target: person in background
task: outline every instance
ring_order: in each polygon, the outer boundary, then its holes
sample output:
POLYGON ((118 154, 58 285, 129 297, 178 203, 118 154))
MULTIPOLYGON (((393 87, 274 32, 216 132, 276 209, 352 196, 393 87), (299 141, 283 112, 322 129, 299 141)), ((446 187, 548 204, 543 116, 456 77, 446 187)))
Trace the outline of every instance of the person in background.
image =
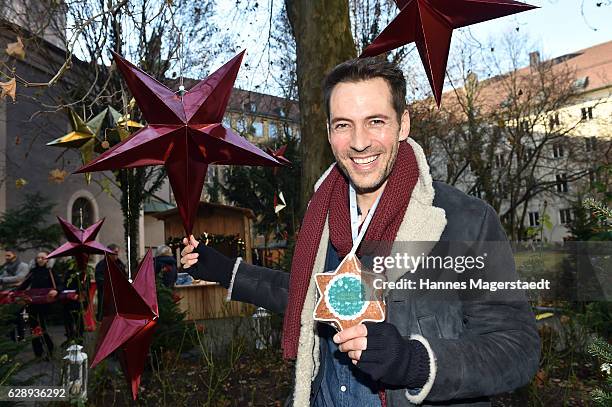
POLYGON ((164 286, 171 288, 173 288, 177 279, 177 262, 175 258, 172 254, 172 250, 168 246, 162 245, 156 249, 155 266, 155 273, 161 281, 164 286))
MULTIPOLYGON (((30 266, 30 272, 22 283, 15 290, 21 290, 51 288, 47 295, 50 302, 57 297, 59 292, 63 291, 63 285, 57 274, 53 269, 55 259, 47 260, 48 251, 42 251, 37 254, 35 259, 30 266)), ((43 304, 31 304, 26 307, 29 314, 29 321, 33 336, 32 345, 34 353, 36 357, 43 357, 48 360, 52 355, 54 347, 53 341, 47 332, 47 328, 46 319, 49 313, 51 305, 48 302, 43 304)))
POLYGON ((7 288, 15 287, 21 284, 28 274, 30 272, 27 264, 20 261, 17 255, 17 251, 8 247, 5 251, 5 257, 6 261, 0 268, 0 287, 7 288))
MULTIPOLYGON (((9 248, 5 248, 5 257, 6 261, 0 268, 0 289, 8 289, 13 288, 21 284, 28 274, 29 270, 28 265, 18 259, 17 252, 15 249, 9 248)), ((19 310, 15 316, 15 320, 14 321, 16 329, 11 335, 13 340, 18 341, 23 340, 25 333, 25 328, 26 324, 22 312, 24 307, 19 307, 19 310)))
MULTIPOLYGON (((103 317, 103 303, 104 289, 105 271, 107 267, 106 256, 105 256, 95 265, 95 276, 97 295, 97 304, 96 317, 97 321, 101 321, 103 317)), ((126 266, 119 258, 120 249, 118 245, 113 243, 107 246, 112 250, 114 254, 109 254, 109 258, 115 263, 122 272, 126 273, 126 266)))
POLYGON ((75 290, 78 295, 78 301, 67 301, 63 306, 63 313, 65 332, 67 340, 63 345, 69 342, 77 343, 82 345, 83 341, 84 323, 84 314, 87 309, 89 302, 89 298, 88 294, 90 286, 90 279, 86 273, 74 268, 70 268, 64 275, 63 285, 66 290, 75 290))

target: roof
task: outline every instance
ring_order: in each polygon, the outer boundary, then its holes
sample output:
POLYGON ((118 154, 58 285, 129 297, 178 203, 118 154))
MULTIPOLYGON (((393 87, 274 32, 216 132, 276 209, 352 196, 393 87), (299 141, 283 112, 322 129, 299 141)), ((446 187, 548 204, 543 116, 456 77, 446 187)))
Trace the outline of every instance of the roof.
MULTIPOLYGON (((582 93, 612 86, 612 40, 545 61, 539 63, 552 67, 552 71, 556 73, 559 79, 566 75, 570 75, 579 92, 582 93)), ((508 94, 504 87, 504 80, 509 74, 505 74, 478 81, 479 99, 488 101, 487 106, 494 110, 503 103, 508 94)), ((532 77, 532 66, 527 66, 512 72, 516 75, 517 83, 528 82, 532 77)), ((442 99, 442 104, 451 108, 458 102, 454 90, 443 92, 442 99)), ((465 92, 465 87, 455 90, 461 94, 465 92)), ((434 103, 431 97, 426 101, 434 103)))
MULTIPOLYGON (((272 117, 276 119, 283 119, 296 122, 299 122, 300 118, 299 106, 297 101, 258 92, 243 90, 238 88, 234 88, 230 97, 227 110, 233 112, 243 112, 250 115, 260 115, 272 117), (254 111, 250 109, 250 103, 254 103, 255 107, 254 111)), ((183 84, 187 90, 193 87, 199 80, 192 78, 183 78, 183 84)), ((166 85, 172 88, 178 88, 179 79, 169 79, 165 81, 166 85)))
POLYGON ((143 209, 145 214, 152 213, 158 213, 167 211, 176 208, 176 206, 169 203, 157 197, 153 196, 146 199, 143 205, 143 209))
MULTIPOLYGON (((200 201, 198 211, 202 211, 218 209, 243 213, 246 216, 250 218, 255 218, 254 212, 250 209, 233 206, 231 206, 215 203, 200 201)), ((154 213, 153 212, 153 216, 158 219, 163 220, 168 218, 179 214, 178 208, 173 208, 162 212, 154 213)))

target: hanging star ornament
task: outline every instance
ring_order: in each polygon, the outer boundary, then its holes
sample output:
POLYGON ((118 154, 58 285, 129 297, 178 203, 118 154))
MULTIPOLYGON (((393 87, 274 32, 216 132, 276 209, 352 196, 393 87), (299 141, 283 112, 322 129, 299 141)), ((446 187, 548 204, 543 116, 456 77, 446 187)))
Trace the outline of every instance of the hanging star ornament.
POLYGON ((286 202, 282 191, 278 196, 275 193, 274 200, 274 208, 275 214, 277 214, 286 207, 286 202))
POLYGON ((409 43, 415 42, 438 107, 440 104, 452 33, 453 29, 459 28, 536 8, 535 6, 511 0, 394 0, 401 12, 363 52, 360 57, 367 57, 379 55, 409 43))
POLYGON ((73 225, 63 218, 58 217, 59 222, 64 232, 67 242, 62 245, 50 253, 47 257, 47 259, 59 257, 74 256, 77 262, 78 267, 81 271, 85 270, 89 258, 89 254, 95 254, 114 253, 113 251, 95 240, 104 222, 104 218, 100 220, 84 230, 73 225))
POLYGON ((313 315, 315 320, 328 323, 333 326, 339 331, 346 329, 364 322, 381 322, 385 320, 385 313, 386 307, 382 298, 382 291, 374 288, 374 280, 383 278, 383 276, 374 274, 364 270, 360 261, 354 254, 349 253, 342 261, 336 270, 331 273, 315 273, 315 280, 319 296, 313 315))
POLYGON ((159 314, 155 281, 153 258, 150 248, 139 266, 134 282, 130 283, 114 262, 107 257, 107 266, 104 283, 103 318, 98 336, 95 355, 90 368, 93 368, 112 353, 116 351, 134 400, 137 398, 139 385, 159 314))
POLYGON ((182 95, 177 94, 117 54, 113 54, 117 66, 121 72, 148 125, 81 168, 77 172, 112 170, 152 165, 165 165, 185 231, 189 235, 192 231, 207 170, 208 164, 265 165, 275 166, 282 165, 277 160, 222 125, 223 116, 243 57, 244 50, 204 80, 198 83, 182 95))
POLYGON ((266 152, 275 158, 280 162, 285 165, 289 166, 291 163, 285 156, 287 145, 284 145, 279 148, 275 150, 270 148, 266 148, 266 152))
POLYGON ((68 109, 67 112, 72 131, 58 138, 47 143, 47 146, 70 148, 80 148, 95 137, 95 133, 81 117, 72 109, 68 109))

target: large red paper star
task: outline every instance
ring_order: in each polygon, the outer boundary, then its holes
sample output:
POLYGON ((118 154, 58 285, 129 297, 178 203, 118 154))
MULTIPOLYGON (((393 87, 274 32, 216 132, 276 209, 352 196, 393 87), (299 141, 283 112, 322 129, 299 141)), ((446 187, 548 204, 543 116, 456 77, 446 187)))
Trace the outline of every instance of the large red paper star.
POLYGON ((73 225, 63 218, 58 217, 59 222, 64 232, 65 236, 68 241, 50 253, 47 258, 63 257, 68 256, 75 256, 79 270, 85 270, 88 260, 90 254, 96 254, 113 253, 113 251, 95 240, 104 222, 104 218, 100 220, 84 230, 73 225))
POLYGON ((277 160, 226 128, 221 123, 244 54, 244 50, 207 78, 197 84, 182 96, 177 94, 115 53, 114 58, 148 125, 81 168, 77 172, 101 171, 152 165, 165 165, 186 233, 191 234, 205 179, 208 164, 265 165, 281 165, 277 160))
POLYGON ((394 0, 401 12, 363 52, 361 57, 375 56, 415 41, 438 107, 440 104, 452 33, 454 29, 537 8, 534 6, 511 0, 394 0))
POLYGON ((91 365, 91 369, 113 352, 117 350, 124 373, 132 392, 133 398, 136 399, 140 382, 159 312, 158 308, 152 252, 150 248, 139 266, 133 285, 126 278, 114 263, 107 257, 107 268, 105 274, 103 306, 104 306, 103 318, 98 337, 95 356, 91 365))

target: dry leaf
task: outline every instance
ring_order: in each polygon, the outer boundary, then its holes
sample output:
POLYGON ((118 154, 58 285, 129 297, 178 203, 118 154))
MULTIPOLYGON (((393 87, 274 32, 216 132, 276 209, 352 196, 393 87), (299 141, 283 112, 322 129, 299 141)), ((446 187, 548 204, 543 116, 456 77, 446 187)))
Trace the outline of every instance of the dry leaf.
POLYGON ((15 78, 13 78, 7 82, 0 82, 0 100, 4 99, 6 96, 10 96, 14 102, 16 98, 16 82, 15 78))
POLYGON ((16 42, 7 44, 6 51, 6 52, 9 56, 21 59, 25 59, 25 49, 22 41, 20 37, 17 37, 17 41, 16 42))
POLYGON ((19 178, 15 180, 15 185, 17 189, 21 189, 23 186, 27 185, 28 181, 26 179, 22 178, 19 178))
POLYGON ((60 184, 64 182, 65 178, 68 174, 65 170, 55 169, 54 169, 49 172, 49 182, 60 184))

